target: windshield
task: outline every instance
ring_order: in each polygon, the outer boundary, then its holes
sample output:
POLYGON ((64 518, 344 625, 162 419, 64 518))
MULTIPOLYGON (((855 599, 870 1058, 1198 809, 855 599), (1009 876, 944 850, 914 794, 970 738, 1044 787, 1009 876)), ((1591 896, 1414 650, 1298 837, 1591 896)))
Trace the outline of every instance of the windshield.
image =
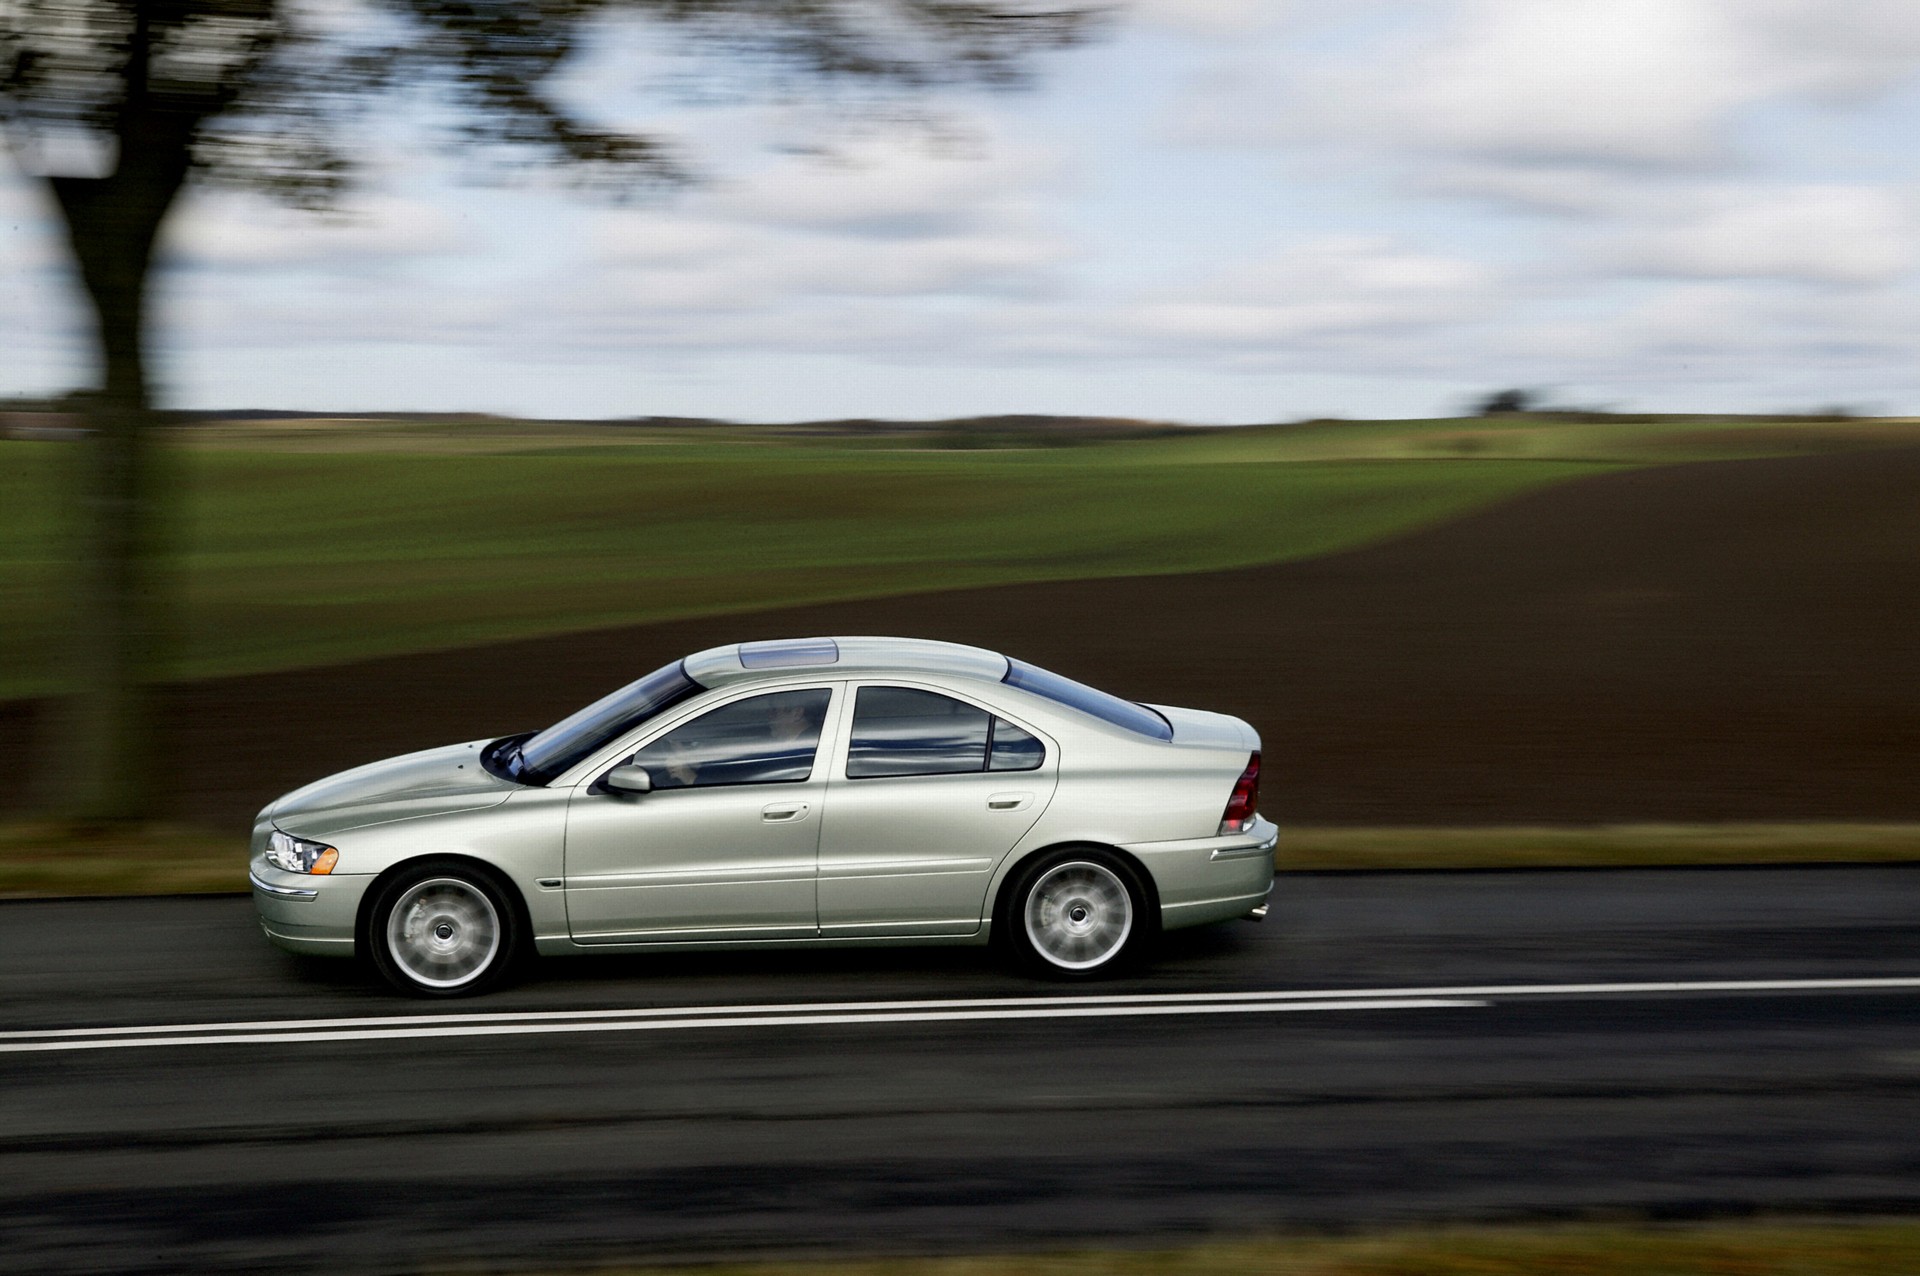
POLYGON ((1021 661, 1008 659, 1009 668, 1003 683, 1044 697, 1115 725, 1158 740, 1169 741, 1173 738, 1172 728, 1163 716, 1154 711, 1021 661))
POLYGON ((489 769, 524 784, 545 785, 577 763, 660 712, 705 689, 687 675, 682 661, 659 669, 571 715, 560 722, 529 737, 503 739, 487 752, 489 769))

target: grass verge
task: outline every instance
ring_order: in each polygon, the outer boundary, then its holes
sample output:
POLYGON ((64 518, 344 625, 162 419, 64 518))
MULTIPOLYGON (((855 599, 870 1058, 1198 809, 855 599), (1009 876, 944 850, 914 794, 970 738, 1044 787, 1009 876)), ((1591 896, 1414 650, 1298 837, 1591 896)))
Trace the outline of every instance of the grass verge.
POLYGON ((205 892, 243 892, 247 890, 247 843, 244 837, 179 826, 149 825, 132 828, 82 828, 47 822, 0 823, 0 897, 49 897, 115 895, 160 895, 205 892))
POLYGON ((1151 1251, 1065 1253, 1049 1255, 763 1263, 690 1267, 615 1267, 575 1269, 601 1276, 695 1276, 1017 1276, 1405 1276, 1889 1276, 1920 1271, 1920 1221, 1890 1222, 1477 1227, 1396 1232, 1364 1237, 1278 1239, 1151 1251))
MULTIPOLYGON (((1275 862, 1280 870, 1381 870, 1752 865, 1774 863, 1920 862, 1920 824, 1722 824, 1718 825, 1626 825, 1605 827, 1284 829, 1275 862)), ((246 841, 230 833, 163 825, 121 829, 83 829, 45 822, 0 824, 0 898, 246 891, 246 841)))
POLYGON ((1507 827, 1283 828, 1275 862, 1281 870, 1375 869, 1380 870, 1750 865, 1756 864, 1920 861, 1920 825, 1892 823, 1721 823, 1709 824, 1507 827))

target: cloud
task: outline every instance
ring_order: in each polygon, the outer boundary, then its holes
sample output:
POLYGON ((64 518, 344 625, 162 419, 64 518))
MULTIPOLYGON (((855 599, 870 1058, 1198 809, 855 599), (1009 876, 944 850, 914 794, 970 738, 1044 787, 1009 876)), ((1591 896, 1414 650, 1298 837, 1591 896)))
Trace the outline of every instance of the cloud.
POLYGON ((923 147, 901 150, 872 147, 846 152, 827 160, 787 157, 747 177, 723 184, 707 198, 691 202, 688 211, 725 220, 884 238, 945 234, 971 227, 1029 217, 1070 183, 1067 167, 1054 155, 996 138, 960 154, 923 147))
POLYGON ((1913 267, 1914 219, 1904 200, 1886 189, 1855 185, 1810 185, 1784 188, 1746 188, 1707 199, 1704 206, 1642 228, 1619 233, 1600 252, 1626 271, 1667 276, 1707 278, 1776 278, 1835 284, 1884 283, 1906 273, 1913 267))
MULTIPOLYGON (((968 320, 945 311, 1030 308, 1065 288, 1067 271, 1082 251, 1060 223, 1052 194, 1066 181, 1066 168, 1035 149, 1008 145, 972 159, 874 149, 828 164, 779 156, 736 178, 646 206, 578 208, 559 218, 530 221, 540 232, 515 276, 493 272, 420 291, 416 273, 395 269, 412 235, 439 244, 447 215, 425 216, 392 201, 373 205, 358 236, 323 257, 291 220, 248 228, 244 243, 220 246, 230 263, 311 268, 296 291, 276 269, 195 271, 176 281, 172 314, 196 344, 250 348, 390 341, 456 347, 522 361, 533 351, 568 364, 590 364, 615 351, 754 353, 805 351, 884 358, 892 352, 948 353, 965 345, 968 320), (344 247, 399 253, 382 269, 355 270, 344 247)), ((193 227, 197 245, 218 245, 219 222, 208 217, 193 227)))
POLYGON ((168 227, 168 246, 187 264, 212 268, 283 268, 439 255, 472 247, 473 237, 444 205, 383 194, 362 195, 337 214, 313 214, 246 195, 202 194, 191 198, 168 227))
POLYGON ((1449 169, 1444 183, 1463 191, 1480 179, 1488 196, 1537 199, 1527 180, 1544 169, 1546 186, 1559 188, 1610 171, 1655 170, 1694 172, 1725 169, 1742 158, 1739 126, 1750 112, 1773 102, 1852 102, 1910 80, 1920 66, 1920 6, 1876 0, 1849 6, 1843 21, 1824 0, 1462 0, 1443 6, 1401 0, 1372 6, 1375 28, 1337 40, 1326 37, 1238 56, 1190 86, 1178 118, 1183 138, 1356 149, 1449 169))
POLYGON ((1855 101, 1893 88, 1912 77, 1920 54, 1920 11, 1905 0, 1850 0, 1842 12, 1822 0, 1711 0, 1711 7, 1747 33, 1755 86, 1764 93, 1802 94, 1836 102, 1855 101))
POLYGON ((946 158, 922 152, 858 154, 835 164, 788 159, 666 207, 605 212, 594 218, 588 241, 593 260, 608 271, 600 285, 637 306, 724 309, 792 304, 823 296, 881 296, 1022 295, 1058 287, 1058 271, 1076 252, 1048 197, 1063 181, 1061 165, 1032 150, 1009 146, 977 159, 946 158))
POLYGON ((1607 165, 1698 166, 1720 158, 1727 112, 1752 94, 1754 73, 1741 29, 1714 5, 1677 0, 1557 0, 1550 4, 1469 0, 1448 29, 1407 57, 1331 73, 1321 83, 1333 102, 1358 110, 1366 128, 1410 147, 1525 165, 1578 163, 1607 165))
POLYGON ((871 295, 901 297, 1027 293, 1051 287, 1054 268, 1073 252, 1069 242, 1043 233, 973 232, 873 242, 842 236, 785 233, 760 227, 722 226, 664 218, 608 220, 596 231, 597 255, 611 270, 600 276, 599 287, 614 290, 631 304, 653 308, 735 309, 799 303, 817 296, 871 295))
POLYGON ((52 200, 41 183, 0 171, 0 272, 37 272, 66 262, 66 248, 56 227, 57 215, 52 200))
POLYGON ((1171 289, 1127 309, 1123 326, 1142 336, 1192 345, 1224 347, 1298 345, 1328 338, 1455 321, 1480 313, 1493 299, 1497 277, 1489 267, 1471 260, 1423 251, 1380 237, 1335 237, 1307 243, 1216 277, 1191 288, 1171 289))
POLYGON ((1294 0, 1131 0, 1126 12, 1134 21, 1191 36, 1226 39, 1238 37, 1273 27, 1294 13, 1298 7, 1294 0))
POLYGON ((523 299, 448 286, 425 291, 392 278, 373 283, 343 279, 311 283, 298 290, 234 287, 207 273, 176 280, 162 299, 163 331, 174 343, 188 342, 232 350, 323 348, 344 344, 433 345, 482 349, 513 338, 515 321, 525 309, 523 299))
POLYGON ((1909 291, 1893 288, 1868 289, 1846 294, 1770 288, 1724 281, 1685 281, 1657 287, 1628 306, 1586 320, 1512 331, 1481 354, 1482 361, 1506 357, 1512 366, 1597 386, 1619 387, 1634 397, 1686 395, 1722 408, 1767 404, 1813 407, 1829 403, 1869 404, 1907 393, 1904 370, 1920 355, 1920 306, 1909 291))
MULTIPOLYGON (((1192 79, 1177 102, 1175 140, 1263 151, 1303 202, 1338 190, 1361 216, 1414 233, 1463 268, 1462 306, 1443 305, 1444 290, 1348 287, 1327 299, 1264 307, 1213 302, 1161 312, 1231 345, 1234 328, 1295 334, 1285 340, 1340 360, 1349 347, 1320 333, 1322 323, 1370 334, 1365 354, 1400 371, 1431 365, 1425 351, 1445 347, 1459 367, 1490 368, 1493 380, 1537 380, 1676 385, 1718 375, 1744 388, 1788 375, 1787 364, 1837 366, 1840 351, 1882 348, 1844 309, 1776 295, 1783 286, 1879 301, 1913 278, 1916 223, 1905 175, 1865 131, 1906 115, 1895 92, 1920 80, 1920 5, 1867 0, 1840 19, 1819 0, 1382 0, 1232 50, 1192 79)), ((1419 277, 1414 264, 1383 255, 1386 269, 1419 277)))

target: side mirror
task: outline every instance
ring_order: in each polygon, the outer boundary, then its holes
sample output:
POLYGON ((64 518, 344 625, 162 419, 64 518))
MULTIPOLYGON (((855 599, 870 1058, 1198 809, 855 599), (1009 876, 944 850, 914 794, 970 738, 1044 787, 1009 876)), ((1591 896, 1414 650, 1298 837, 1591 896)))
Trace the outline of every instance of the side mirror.
POLYGON ((650 772, 645 767, 629 763, 614 768, 604 777, 604 784, 610 791, 635 794, 645 794, 653 789, 650 772))

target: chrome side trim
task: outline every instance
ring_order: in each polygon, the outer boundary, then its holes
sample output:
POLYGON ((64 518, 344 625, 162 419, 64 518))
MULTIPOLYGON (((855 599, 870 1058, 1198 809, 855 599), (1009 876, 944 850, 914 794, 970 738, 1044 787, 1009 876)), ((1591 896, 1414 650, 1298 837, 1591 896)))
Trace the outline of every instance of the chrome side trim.
POLYGON ((802 864, 748 865, 733 868, 704 866, 695 868, 573 875, 563 878, 567 890, 621 889, 669 886, 755 885, 815 880, 817 867, 812 861, 802 864))
POLYGON ((971 926, 977 932, 981 921, 974 916, 930 921, 907 921, 893 920, 880 922, 834 923, 820 927, 822 937, 838 936, 848 931, 863 929, 874 933, 865 938, 883 938, 891 936, 917 936, 933 927, 948 928, 947 934, 969 934, 974 932, 952 932, 953 927, 971 926))
POLYGON ((255 889, 278 898, 296 901, 309 901, 317 898, 318 890, 279 886, 266 882, 250 869, 249 876, 251 885, 255 889))
POLYGON ((977 874, 986 872, 992 868, 994 860, 986 858, 948 858, 944 859, 905 860, 874 859, 868 860, 841 860, 820 866, 820 877, 824 880, 846 880, 879 877, 977 874))
POLYGON ((1230 858, 1235 853, 1250 858, 1262 852, 1272 852, 1277 845, 1280 829, 1263 817, 1256 816, 1254 826, 1240 833, 1161 841, 1120 843, 1120 849, 1142 856, 1177 853, 1204 852, 1223 852, 1217 858, 1230 858))
POLYGON ((574 943, 589 946, 612 943, 629 943, 641 945, 658 942, 731 942, 735 940, 800 938, 817 940, 819 933, 818 927, 810 924, 790 925, 685 927, 650 930, 612 930, 574 933, 571 937, 574 943))
POLYGON ((1245 905, 1223 915, 1230 918, 1244 915, 1246 910, 1265 902, 1268 898, 1268 893, 1247 894, 1187 901, 1162 905, 1163 916, 1195 909, 1205 909, 1223 906, 1245 905))

